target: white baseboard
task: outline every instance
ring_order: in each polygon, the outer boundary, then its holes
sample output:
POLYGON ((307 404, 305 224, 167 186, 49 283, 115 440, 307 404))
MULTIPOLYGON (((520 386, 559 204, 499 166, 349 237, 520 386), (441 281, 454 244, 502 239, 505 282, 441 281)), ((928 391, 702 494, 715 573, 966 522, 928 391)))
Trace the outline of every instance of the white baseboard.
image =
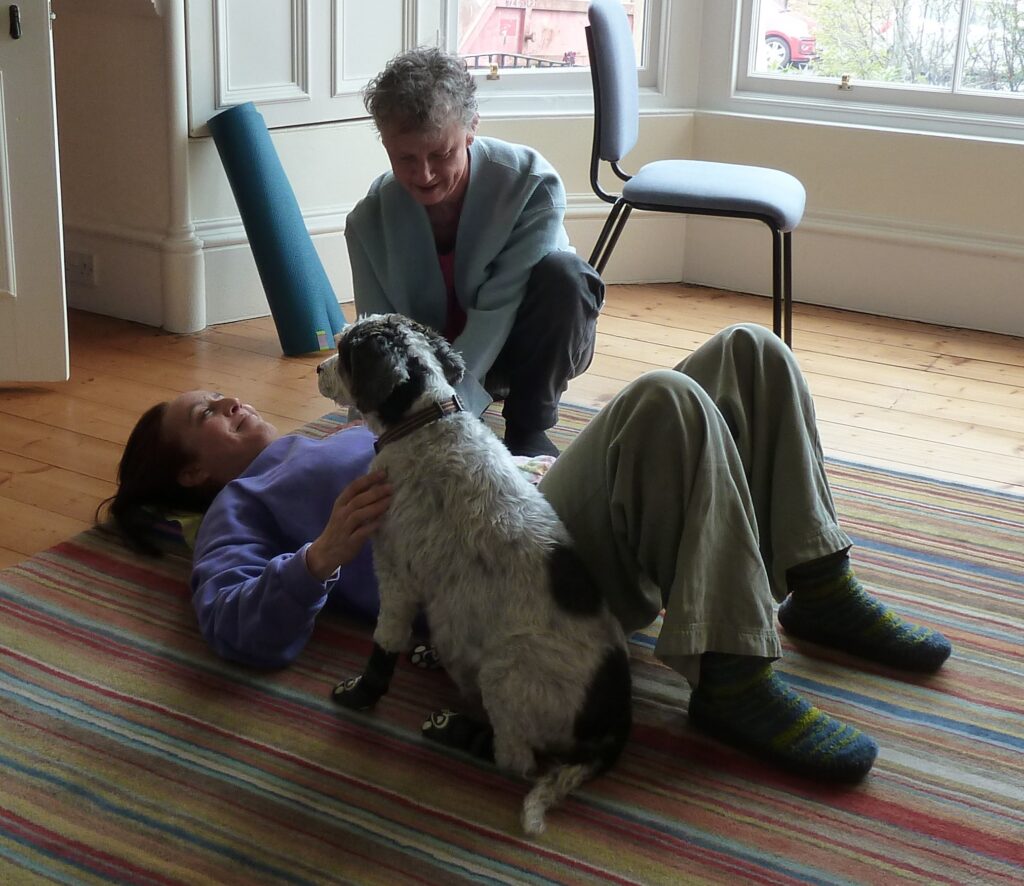
MULTIPOLYGON (((1024 336, 1024 299, 1021 282, 1024 277, 1024 239, 985 238, 971 232, 893 226, 885 220, 851 216, 807 216, 793 235, 794 301, 937 324, 1024 336)), ((702 217, 688 221, 685 274, 687 282, 762 294, 771 292, 770 233, 760 223, 702 217)))
POLYGON ((159 327, 164 325, 163 285, 161 247, 163 235, 148 231, 128 229, 93 222, 64 220, 64 243, 65 255, 76 252, 91 256, 94 269, 94 280, 90 283, 77 282, 69 276, 67 280, 67 301, 69 307, 159 327))
MULTIPOLYGON (((972 231, 896 225, 886 219, 844 214, 808 214, 794 235, 794 290, 796 301, 940 324, 1024 336, 1024 300, 1020 281, 1024 278, 1024 238, 992 237, 972 231)), ((608 282, 686 282, 761 294, 770 293, 770 235, 763 224, 747 221, 638 212, 632 215, 604 275, 608 282)), ((161 234, 70 222, 65 227, 65 249, 94 253, 97 279, 94 287, 68 286, 70 306, 159 326, 166 324, 161 288, 161 234)), ((197 222, 195 232, 204 244, 206 323, 214 324, 270 314, 241 220, 237 217, 197 222)), ((348 207, 328 207, 306 213, 307 225, 340 302, 351 302, 350 275, 343 233, 348 207)), ((610 207, 590 195, 570 194, 566 223, 571 242, 587 258, 610 207)))
MULTIPOLYGON (((237 232, 223 236, 216 234, 208 239, 201 231, 204 244, 207 324, 215 324, 268 315, 270 310, 253 255, 243 232, 240 237, 237 232)), ((313 233, 312 240, 339 302, 344 303, 352 300, 351 275, 342 228, 313 233)))
MULTIPOLYGON (((207 297, 206 302, 207 322, 212 324, 268 315, 269 309, 241 221, 238 217, 203 221, 196 224, 197 234, 204 244, 207 297)), ((681 216, 666 217, 650 215, 642 218, 638 215, 629 223, 628 230, 608 266, 606 276, 614 281, 649 282, 679 281, 682 271, 682 249, 686 220, 681 216)), ((339 301, 343 303, 352 300, 350 271, 344 239, 344 222, 350 207, 329 207, 305 213, 306 223, 339 301)), ((571 197, 566 217, 566 226, 572 243, 587 258, 610 208, 595 197, 571 197)))

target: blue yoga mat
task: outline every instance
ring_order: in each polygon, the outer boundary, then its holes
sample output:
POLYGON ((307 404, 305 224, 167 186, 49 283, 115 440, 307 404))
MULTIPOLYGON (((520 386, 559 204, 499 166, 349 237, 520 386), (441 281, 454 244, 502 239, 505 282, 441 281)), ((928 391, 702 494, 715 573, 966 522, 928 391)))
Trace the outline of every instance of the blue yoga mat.
POLYGON ((295 355, 333 348, 335 336, 344 328, 345 322, 335 294, 306 227, 299 206, 272 142, 263 117, 250 101, 226 110, 209 119, 208 124, 234 195, 254 257, 284 354, 295 355))

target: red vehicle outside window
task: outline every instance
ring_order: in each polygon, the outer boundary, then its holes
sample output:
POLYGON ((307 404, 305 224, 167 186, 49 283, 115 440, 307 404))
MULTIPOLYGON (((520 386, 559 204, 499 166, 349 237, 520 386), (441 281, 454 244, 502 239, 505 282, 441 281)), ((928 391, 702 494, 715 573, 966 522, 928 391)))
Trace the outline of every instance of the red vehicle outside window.
POLYGON ((775 7, 768 2, 761 6, 761 20, 765 45, 765 60, 769 69, 777 70, 791 66, 804 66, 816 57, 816 40, 807 21, 795 13, 775 7))

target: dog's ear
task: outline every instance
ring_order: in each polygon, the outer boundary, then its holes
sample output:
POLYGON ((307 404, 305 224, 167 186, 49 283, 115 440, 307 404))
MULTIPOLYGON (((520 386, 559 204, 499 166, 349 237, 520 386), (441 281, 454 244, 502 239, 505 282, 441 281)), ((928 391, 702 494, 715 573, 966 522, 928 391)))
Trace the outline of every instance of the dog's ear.
POLYGON ((453 386, 463 379, 465 372, 465 362, 460 352, 456 351, 446 339, 434 330, 421 324, 416 324, 416 328, 424 335, 443 371, 447 382, 453 386))
POLYGON ((461 353, 454 349, 446 339, 437 334, 434 350, 436 356, 443 369, 447 382, 454 386, 461 381, 465 373, 465 363, 461 353))
POLYGON ((410 377, 405 357, 388 337, 380 334, 370 334, 349 342, 343 359, 347 358, 349 375, 351 380, 350 389, 357 409, 363 413, 374 413, 399 385, 408 381, 410 377))

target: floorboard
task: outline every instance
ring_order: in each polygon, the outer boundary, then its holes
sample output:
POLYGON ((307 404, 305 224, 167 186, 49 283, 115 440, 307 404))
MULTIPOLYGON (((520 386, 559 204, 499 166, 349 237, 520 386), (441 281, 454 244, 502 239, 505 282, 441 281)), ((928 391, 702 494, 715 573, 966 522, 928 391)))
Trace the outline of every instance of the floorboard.
MULTIPOLYGON (((65 383, 0 384, 0 568, 37 552, 89 526, 98 503, 112 493, 120 451, 137 417, 151 404, 193 388, 205 388, 243 397, 286 433, 331 409, 315 390, 315 367, 321 356, 283 357, 270 316, 212 327, 194 335, 180 335, 80 311, 70 311, 71 379, 65 383)), ((794 349, 816 401, 824 450, 833 457, 1024 495, 1024 339, 802 305, 794 311, 794 349)), ((600 323, 595 357, 589 372, 571 383, 565 400, 600 407, 643 371, 675 365, 719 328, 739 321, 769 323, 771 305, 763 298, 699 287, 668 285, 612 285, 600 323)))

